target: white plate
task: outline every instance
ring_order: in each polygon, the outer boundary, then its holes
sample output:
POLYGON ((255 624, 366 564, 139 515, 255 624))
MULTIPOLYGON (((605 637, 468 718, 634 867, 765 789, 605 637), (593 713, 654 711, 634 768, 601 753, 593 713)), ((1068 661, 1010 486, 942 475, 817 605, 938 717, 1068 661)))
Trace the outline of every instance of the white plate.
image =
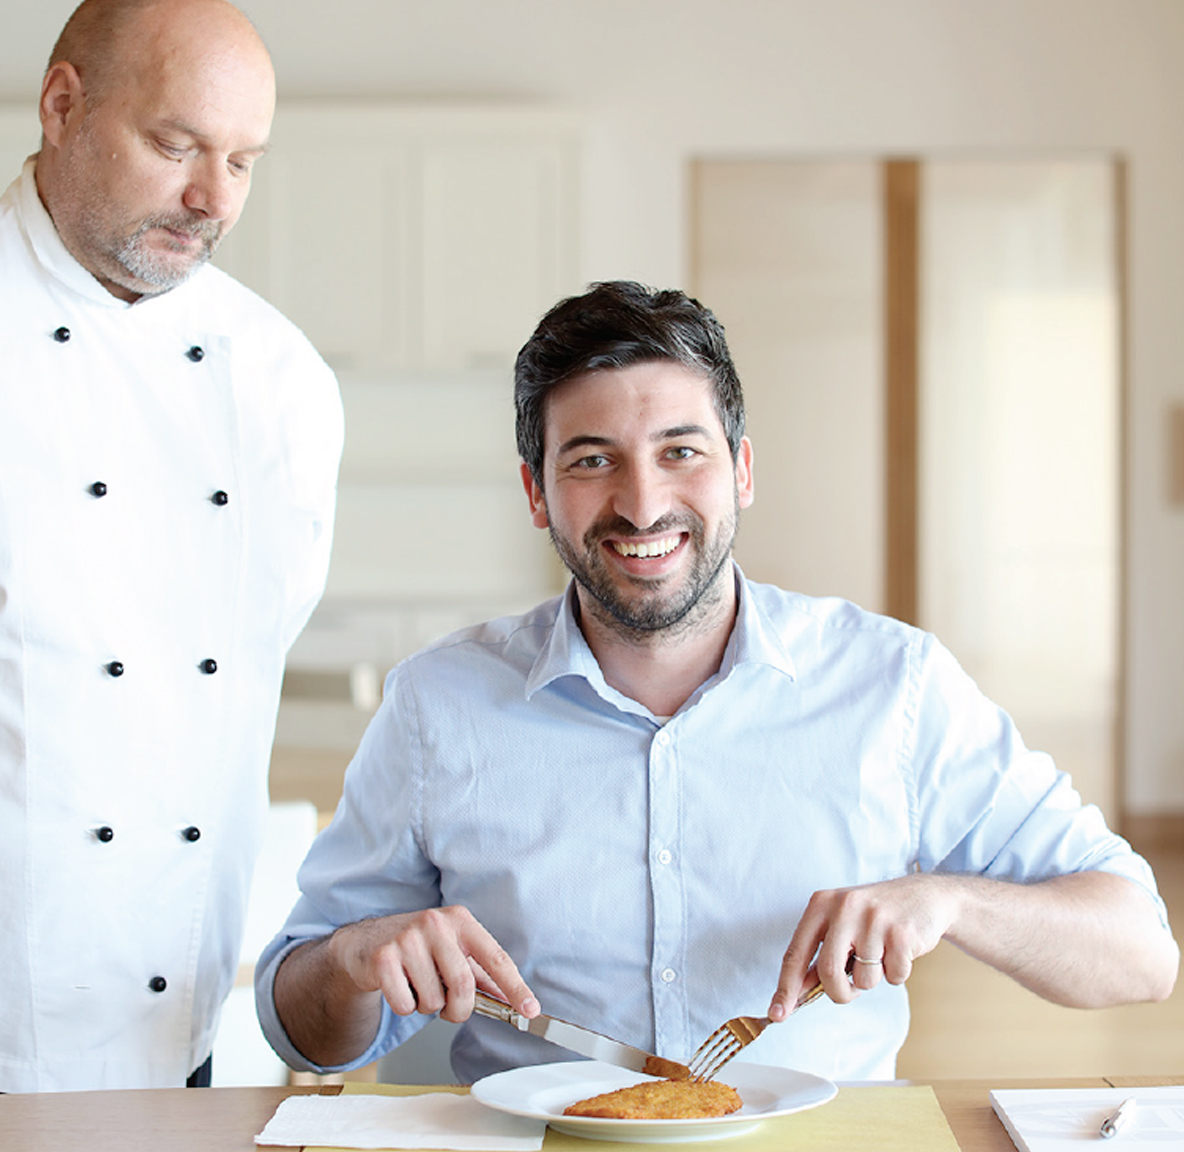
POLYGON ((562 1115, 565 1107, 580 1100, 652 1078, 594 1061, 574 1061, 524 1067, 484 1077, 472 1086, 472 1095, 486 1106, 515 1115, 543 1120, 559 1132, 592 1139, 632 1142, 677 1142, 725 1138, 751 1131, 767 1118, 787 1115, 826 1103, 837 1094, 837 1086, 822 1077, 778 1067, 732 1062, 720 1080, 736 1088, 743 1100, 743 1108, 723 1117, 680 1120, 624 1120, 562 1115))

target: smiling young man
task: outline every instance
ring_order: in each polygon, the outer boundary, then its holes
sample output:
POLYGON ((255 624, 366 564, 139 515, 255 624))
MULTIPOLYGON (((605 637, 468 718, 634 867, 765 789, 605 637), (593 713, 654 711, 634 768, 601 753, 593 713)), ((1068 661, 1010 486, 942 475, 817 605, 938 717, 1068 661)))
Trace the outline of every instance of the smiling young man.
POLYGON ((905 985, 913 961, 945 938, 1057 1003, 1093 1007, 1168 996, 1179 959, 1150 870, 1041 754, 1026 750, 1009 718, 982 696, 933 636, 841 601, 813 599, 747 580, 730 558, 739 514, 753 499, 753 464, 739 383, 716 317, 685 295, 624 282, 598 285, 548 312, 516 360, 515 393, 522 476, 534 525, 547 529, 573 578, 565 594, 526 613, 455 633, 397 666, 354 760, 334 822, 316 841, 300 873, 302 897, 256 969, 257 1006, 270 1041, 292 1066, 324 1071, 366 1063, 412 1035, 432 1012, 465 1024, 453 1045, 453 1068, 462 1083, 510 1067, 571 1058, 568 1052, 471 1012, 475 986, 499 995, 528 1017, 541 1010, 681 1062, 721 1021, 740 1014, 780 1019, 819 980, 830 997, 786 1026, 767 1028, 745 1058, 845 1079, 889 1079, 909 1021, 905 985))
POLYGON ((660 715, 670 715, 718 666, 735 618, 736 594, 730 559, 740 509, 752 503, 751 445, 742 437, 734 457, 713 403, 711 384, 701 371, 665 359, 614 369, 600 369, 560 384, 546 401, 550 443, 538 480, 524 461, 521 467, 534 525, 549 530, 556 551, 576 580, 582 632, 610 684, 660 715))
POLYGON ((0 756, 0 1092, 207 1084, 217 1015, 236 975, 250 877, 265 827, 269 757, 285 655, 321 594, 329 558, 343 418, 335 378, 301 333, 270 306, 207 263, 244 208, 254 163, 267 147, 275 98, 272 63, 251 23, 227 0, 85 0, 65 26, 45 71, 40 102, 42 145, 0 201, 0 756))

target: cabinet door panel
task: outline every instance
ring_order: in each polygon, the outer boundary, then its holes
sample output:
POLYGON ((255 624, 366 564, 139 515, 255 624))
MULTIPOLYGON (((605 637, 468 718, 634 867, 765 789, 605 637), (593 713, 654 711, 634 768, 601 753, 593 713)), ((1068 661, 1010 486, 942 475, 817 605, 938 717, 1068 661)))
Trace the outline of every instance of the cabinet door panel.
POLYGON ((435 368, 460 369, 510 364, 542 313, 563 291, 565 169, 562 150, 546 142, 493 142, 432 144, 425 147, 422 163, 422 262, 424 360, 435 368))
POLYGON ((339 370, 405 367, 408 359, 408 277, 413 255, 408 249, 407 169, 404 157, 392 148, 376 153, 357 147, 306 144, 277 160, 268 176, 269 238, 271 251, 268 274, 270 299, 302 328, 329 362, 339 370))

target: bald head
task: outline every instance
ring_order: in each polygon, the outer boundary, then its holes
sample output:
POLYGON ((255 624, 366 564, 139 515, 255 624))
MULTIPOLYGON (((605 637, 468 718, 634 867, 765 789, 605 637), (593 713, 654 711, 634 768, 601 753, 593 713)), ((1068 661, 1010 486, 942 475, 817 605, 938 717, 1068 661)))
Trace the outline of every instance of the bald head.
POLYGON ((201 24, 211 31, 220 21, 226 34, 237 30, 246 43, 253 39, 264 56, 266 52, 257 33, 245 15, 227 0, 83 0, 65 25, 50 55, 46 70, 60 62, 68 62, 79 72, 89 98, 94 102, 102 99, 119 76, 127 53, 133 53, 146 31, 166 27, 181 35, 190 34, 201 24))
POLYGON ((268 54, 252 24, 229 0, 84 0, 62 32, 46 73, 40 98, 43 141, 37 164, 37 189, 69 251, 114 294, 128 300, 174 288, 204 262, 236 221, 245 202, 254 160, 266 149, 275 102, 274 75, 268 54))

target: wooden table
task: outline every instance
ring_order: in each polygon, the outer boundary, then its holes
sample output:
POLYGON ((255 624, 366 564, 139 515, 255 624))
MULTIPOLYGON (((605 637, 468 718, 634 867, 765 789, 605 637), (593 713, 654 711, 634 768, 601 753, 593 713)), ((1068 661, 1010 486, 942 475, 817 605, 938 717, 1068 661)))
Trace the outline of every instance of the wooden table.
MULTIPOLYGON (((252 1137, 262 1130, 283 1097, 296 1093, 339 1092, 340 1088, 255 1088, 170 1089, 36 1094, 0 1096, 0 1149, 4 1152, 257 1152, 252 1137)), ((931 1084, 962 1152, 1014 1152, 1013 1144, 991 1108, 988 1097, 989 1089, 1009 1087, 1125 1087, 1184 1084, 1184 1075, 1158 1077, 1094 1078, 1052 1080, 908 1081, 931 1084)), ((590 1152, 601 1146, 589 1141, 590 1152)))

